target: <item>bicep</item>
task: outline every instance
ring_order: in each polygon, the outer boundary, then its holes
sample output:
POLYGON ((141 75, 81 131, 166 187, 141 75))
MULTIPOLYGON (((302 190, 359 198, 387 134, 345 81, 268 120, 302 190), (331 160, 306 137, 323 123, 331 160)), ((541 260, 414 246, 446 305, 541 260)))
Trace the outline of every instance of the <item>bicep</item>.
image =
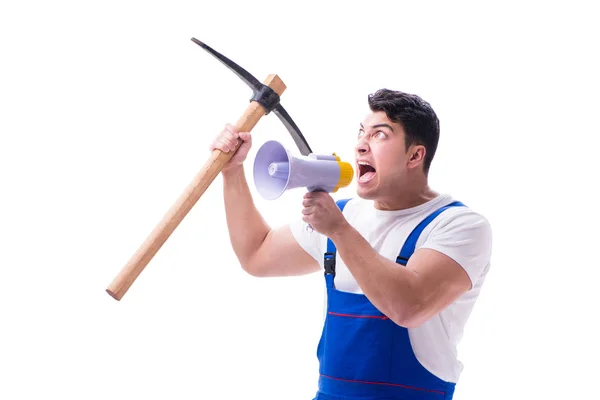
POLYGON ((303 275, 319 271, 321 268, 318 262, 299 245, 287 224, 278 228, 271 229, 265 238, 261 246, 255 254, 250 262, 250 267, 245 270, 255 276, 266 277, 303 275))
POLYGON ((455 301, 473 286, 489 262, 491 251, 491 228, 488 221, 481 216, 468 210, 461 210, 456 214, 451 216, 431 233, 427 239, 413 255, 406 266, 412 269, 418 278, 415 288, 421 311, 427 318, 437 313, 455 301))
POLYGON ((416 250, 405 267, 412 271, 415 276, 415 283, 414 288, 418 306, 411 325, 417 325, 438 313, 471 288, 471 280, 463 267, 447 255, 432 249, 425 248, 416 250))

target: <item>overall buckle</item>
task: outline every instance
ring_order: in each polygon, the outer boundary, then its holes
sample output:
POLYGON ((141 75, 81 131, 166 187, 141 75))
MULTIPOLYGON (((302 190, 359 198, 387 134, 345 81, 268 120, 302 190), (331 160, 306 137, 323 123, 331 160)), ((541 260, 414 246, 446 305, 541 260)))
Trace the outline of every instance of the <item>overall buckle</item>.
POLYGON ((324 274, 326 275, 330 274, 334 276, 335 276, 335 253, 327 252, 324 255, 324 267, 325 271, 324 274))

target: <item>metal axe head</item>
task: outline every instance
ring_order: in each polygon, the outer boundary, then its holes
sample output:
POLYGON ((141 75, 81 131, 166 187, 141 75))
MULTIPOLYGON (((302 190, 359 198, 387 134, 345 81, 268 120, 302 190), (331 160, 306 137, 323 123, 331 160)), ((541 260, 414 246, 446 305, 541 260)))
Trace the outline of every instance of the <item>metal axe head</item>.
POLYGON ((264 108, 267 114, 272 111, 281 121, 291 135, 301 154, 307 156, 313 152, 298 127, 280 103, 280 96, 269 87, 261 82, 240 66, 196 38, 190 39, 216 58, 232 71, 253 90, 253 95, 250 101, 256 101, 264 108))

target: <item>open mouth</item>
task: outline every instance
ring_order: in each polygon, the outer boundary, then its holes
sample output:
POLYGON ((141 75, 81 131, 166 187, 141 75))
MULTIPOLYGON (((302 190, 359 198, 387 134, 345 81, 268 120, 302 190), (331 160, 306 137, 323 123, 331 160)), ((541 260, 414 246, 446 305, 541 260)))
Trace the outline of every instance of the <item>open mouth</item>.
POLYGON ((375 177, 376 173, 376 169, 372 166, 369 164, 365 162, 358 162, 358 182, 361 183, 365 183, 370 181, 375 177))

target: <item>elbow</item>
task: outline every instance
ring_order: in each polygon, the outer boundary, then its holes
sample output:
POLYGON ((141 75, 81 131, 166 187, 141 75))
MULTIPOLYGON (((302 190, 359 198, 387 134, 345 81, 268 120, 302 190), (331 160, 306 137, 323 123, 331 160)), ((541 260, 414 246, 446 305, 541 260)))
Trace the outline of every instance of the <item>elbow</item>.
POLYGON ((415 328, 419 326, 426 321, 425 309, 424 304, 418 301, 415 301, 410 304, 404 304, 400 307, 397 307, 394 309, 389 317, 393 322, 402 327, 409 328, 415 328))
POLYGON ((250 275, 254 277, 259 277, 261 276, 260 271, 253 263, 247 261, 243 262, 241 260, 240 265, 243 271, 250 275))
POLYGON ((240 260, 240 264, 243 271, 250 275, 254 277, 266 277, 265 268, 261 268, 260 264, 256 262, 254 257, 249 257, 245 260, 240 260))
POLYGON ((422 318, 415 316, 408 316, 403 318, 402 318, 395 321, 397 325, 404 327, 408 329, 416 328, 421 325, 424 321, 422 318))
POLYGON ((258 268, 252 266, 248 264, 242 264, 242 269, 248 274, 254 277, 265 277, 265 274, 258 268))
POLYGON ((265 242, 270 236, 272 231, 268 231, 260 241, 258 240, 254 241, 252 245, 245 246, 244 251, 235 251, 241 267, 245 272, 254 277, 266 277, 268 272, 268 259, 264 256, 269 252, 265 252, 264 245, 265 247, 265 242))

